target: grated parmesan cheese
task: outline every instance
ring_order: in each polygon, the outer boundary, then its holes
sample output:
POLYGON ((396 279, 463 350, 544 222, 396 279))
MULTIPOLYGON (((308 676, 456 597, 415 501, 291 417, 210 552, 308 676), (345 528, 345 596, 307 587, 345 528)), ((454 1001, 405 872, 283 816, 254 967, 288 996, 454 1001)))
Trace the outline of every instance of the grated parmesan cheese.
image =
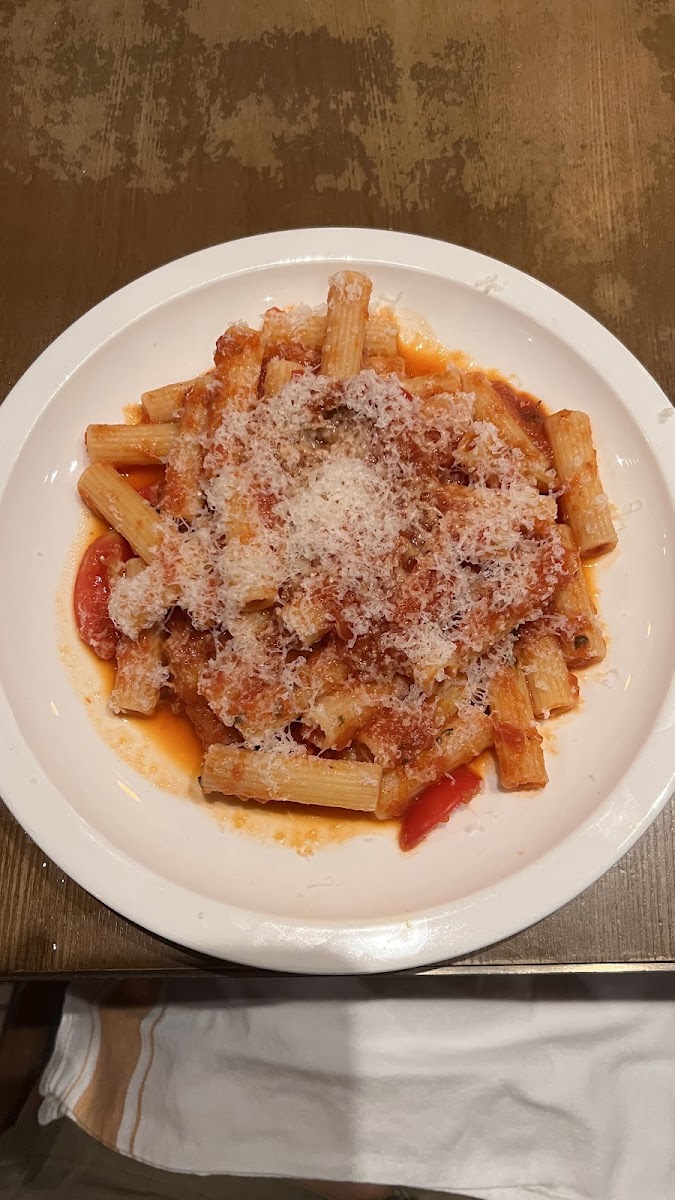
POLYGON ((135 578, 119 580, 111 594, 110 615, 128 637, 163 619, 172 603, 187 611, 196 629, 213 631, 217 651, 202 673, 199 688, 222 723, 237 728, 246 746, 302 753, 303 745, 289 730, 307 711, 311 646, 331 645, 348 679, 388 681, 402 703, 414 708, 445 679, 465 671, 464 703, 483 705, 493 673, 512 658, 513 631, 521 622, 540 618, 564 570, 565 554, 556 529, 556 497, 541 495, 525 475, 522 453, 506 444, 492 423, 473 420, 473 393, 463 390, 428 398, 409 395, 400 379, 366 370, 343 383, 305 371, 295 374, 276 396, 226 407, 220 427, 198 440, 204 463, 204 508, 187 528, 163 515, 163 536, 155 561, 135 578))

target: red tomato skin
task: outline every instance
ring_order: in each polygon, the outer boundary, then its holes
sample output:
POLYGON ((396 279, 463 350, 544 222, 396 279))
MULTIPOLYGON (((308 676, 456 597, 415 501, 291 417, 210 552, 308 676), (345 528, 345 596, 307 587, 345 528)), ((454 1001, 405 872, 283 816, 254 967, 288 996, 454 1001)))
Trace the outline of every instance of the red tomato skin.
POLYGON ((91 647, 99 658, 106 660, 114 658, 116 652, 118 633, 108 613, 108 603, 111 585, 111 573, 114 581, 121 572, 122 564, 133 554, 127 542, 113 531, 102 535, 88 546, 81 559, 74 586, 74 612, 78 632, 83 641, 91 647))
POLYGON ((447 822, 452 811, 458 806, 469 802, 481 789, 481 778, 467 767, 461 766, 449 775, 430 785, 414 799, 403 820, 399 836, 399 846, 404 851, 409 851, 421 843, 432 829, 442 823, 447 822))

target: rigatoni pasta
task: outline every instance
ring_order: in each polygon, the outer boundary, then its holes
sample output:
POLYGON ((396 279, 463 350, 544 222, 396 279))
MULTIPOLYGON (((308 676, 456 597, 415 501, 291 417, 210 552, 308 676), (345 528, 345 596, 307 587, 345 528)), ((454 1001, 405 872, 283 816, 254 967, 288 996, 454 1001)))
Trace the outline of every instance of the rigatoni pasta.
POLYGON ((414 799, 430 784, 436 780, 452 773, 457 768, 472 761, 494 743, 494 734, 490 720, 482 711, 466 711, 454 724, 438 737, 433 746, 422 752, 411 768, 397 767, 385 771, 382 781, 379 803, 376 812, 379 819, 390 819, 403 817, 414 799))
POLYGON ((203 469, 203 453, 202 444, 209 427, 211 386, 207 376, 191 383, 186 390, 178 422, 178 439, 173 453, 169 456, 161 501, 161 507, 163 514, 186 521, 193 521, 203 509, 204 499, 202 483, 203 469))
POLYGON ((265 372, 263 390, 265 396, 275 396, 292 378, 294 373, 303 371, 303 364, 295 361, 279 357, 275 357, 268 360, 265 372))
POLYGON ((175 446, 180 435, 180 428, 175 423, 159 423, 157 424, 117 425, 93 424, 88 426, 85 435, 85 442, 90 462, 104 461, 116 467, 161 462, 166 462, 175 446))
POLYGON ((559 535, 567 555, 567 569, 553 595, 551 608, 561 619, 560 640, 563 653, 568 665, 574 669, 600 662, 605 658, 606 650, 605 640, 599 627, 594 605, 589 592, 578 552, 571 530, 564 524, 560 526, 559 535))
POLYGON ((155 423, 176 421, 179 417, 187 391, 197 380, 194 379, 167 385, 141 393, 141 404, 148 421, 155 423))
POLYGON ((325 341, 323 347, 321 363, 321 373, 337 379, 346 379, 356 374, 361 366, 368 316, 368 308, 372 286, 369 278, 352 271, 342 271, 331 280, 327 303, 328 310, 325 341))
POLYGON ((486 376, 479 372, 469 372, 462 383, 474 394, 474 414, 477 420, 492 425, 506 444, 518 450, 522 457, 524 474, 531 478, 544 490, 550 490, 554 475, 550 459, 534 441, 514 411, 505 401, 503 397, 486 376))
POLYGON ((607 552, 617 544, 617 537, 606 496, 601 485, 589 418, 585 412, 562 410, 546 418, 546 428, 551 445, 556 470, 563 487, 561 503, 581 556, 586 557, 607 552))
MULTIPOLYGON (((159 702, 162 686, 166 683, 168 676, 163 659, 164 631, 156 625, 142 630, 135 639, 122 635, 117 642, 115 680, 110 699, 110 707, 115 714, 131 713, 148 716, 154 712, 159 702)), ((141 559, 133 558, 127 561, 125 568, 125 577, 131 579, 141 574, 145 565, 141 559)))
POLYGON ((108 463, 96 463, 87 467, 79 479, 78 488, 82 499, 118 533, 125 539, 136 553, 148 563, 154 557, 162 538, 162 523, 158 514, 149 502, 138 493, 129 482, 108 463))
POLYGON ((578 699, 578 686, 576 678, 570 673, 559 637, 536 624, 526 625, 518 637, 515 646, 515 659, 526 680, 535 717, 541 719, 567 711, 575 707, 578 699))
POLYGON ((264 803, 273 800, 375 813, 379 797, 382 768, 374 764, 345 762, 317 757, 284 757, 270 752, 247 750, 232 746, 212 745, 206 753, 200 781, 205 793, 214 792, 254 799, 264 803))
POLYGON ((185 713, 203 742, 202 790, 265 803, 275 800, 349 809, 383 819, 406 819, 444 777, 454 780, 453 804, 475 794, 475 776, 463 769, 492 746, 504 789, 544 788, 547 778, 539 721, 576 707, 579 688, 572 670, 600 659, 606 651, 579 557, 612 547, 615 536, 599 477, 589 424, 583 413, 544 414, 541 404, 493 375, 448 364, 441 373, 416 376, 390 307, 371 306, 372 281, 357 270, 343 270, 331 279, 325 308, 269 309, 259 331, 237 321, 218 339, 212 369, 191 380, 144 393, 141 425, 89 425, 86 440, 91 460, 78 483, 83 500, 115 530, 87 552, 75 587, 80 634, 104 657, 117 657, 112 711, 148 717, 166 698, 185 713), (163 473, 142 496, 122 471, 149 462, 163 473))
POLYGON ((542 738, 537 729, 525 675, 517 665, 505 665, 496 672, 490 683, 489 702, 494 734, 494 745, 498 764, 500 783, 508 790, 523 788, 543 788, 548 781, 542 747, 542 738))

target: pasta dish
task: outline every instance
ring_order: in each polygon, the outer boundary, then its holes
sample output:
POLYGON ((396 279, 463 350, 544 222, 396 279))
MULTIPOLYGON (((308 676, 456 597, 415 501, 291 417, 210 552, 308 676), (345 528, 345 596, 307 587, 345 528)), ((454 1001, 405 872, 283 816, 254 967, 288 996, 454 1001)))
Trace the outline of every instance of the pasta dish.
POLYGON ((346 269, 331 277, 326 306, 267 310, 260 331, 237 322, 217 341, 213 367, 201 376, 144 393, 141 424, 89 425, 86 442, 90 462, 79 480, 80 496, 112 528, 86 549, 74 587, 78 632, 100 657, 116 660, 116 678, 109 705, 118 714, 150 715, 161 700, 188 715, 204 747, 201 788, 246 800, 325 805, 403 819, 400 845, 408 850, 481 788, 471 761, 493 747, 502 788, 543 788, 548 780, 538 722, 578 705, 577 669, 603 659, 605 648, 581 562, 614 547, 616 537, 586 414, 568 409, 547 416, 540 404, 477 369, 461 370, 449 361, 436 374, 414 375, 408 370, 392 309, 370 305, 371 280, 346 269), (162 478, 140 491, 127 476, 131 466, 164 463, 162 478))

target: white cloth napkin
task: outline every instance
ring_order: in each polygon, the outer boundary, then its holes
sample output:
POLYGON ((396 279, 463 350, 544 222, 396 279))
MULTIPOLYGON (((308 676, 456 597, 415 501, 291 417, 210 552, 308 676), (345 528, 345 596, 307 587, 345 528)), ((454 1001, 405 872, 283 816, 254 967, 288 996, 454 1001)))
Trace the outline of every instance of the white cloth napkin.
POLYGON ((123 984, 101 1004, 102 991, 70 990, 53 1055, 42 1080, 41 1122, 67 1114, 96 1137, 125 1154, 166 1169, 202 1174, 231 1173, 374 1182, 451 1190, 487 1200, 667 1200, 675 1195, 675 1001, 675 985, 668 976, 632 977, 589 976, 571 981, 399 979, 214 981, 207 984, 123 984))

